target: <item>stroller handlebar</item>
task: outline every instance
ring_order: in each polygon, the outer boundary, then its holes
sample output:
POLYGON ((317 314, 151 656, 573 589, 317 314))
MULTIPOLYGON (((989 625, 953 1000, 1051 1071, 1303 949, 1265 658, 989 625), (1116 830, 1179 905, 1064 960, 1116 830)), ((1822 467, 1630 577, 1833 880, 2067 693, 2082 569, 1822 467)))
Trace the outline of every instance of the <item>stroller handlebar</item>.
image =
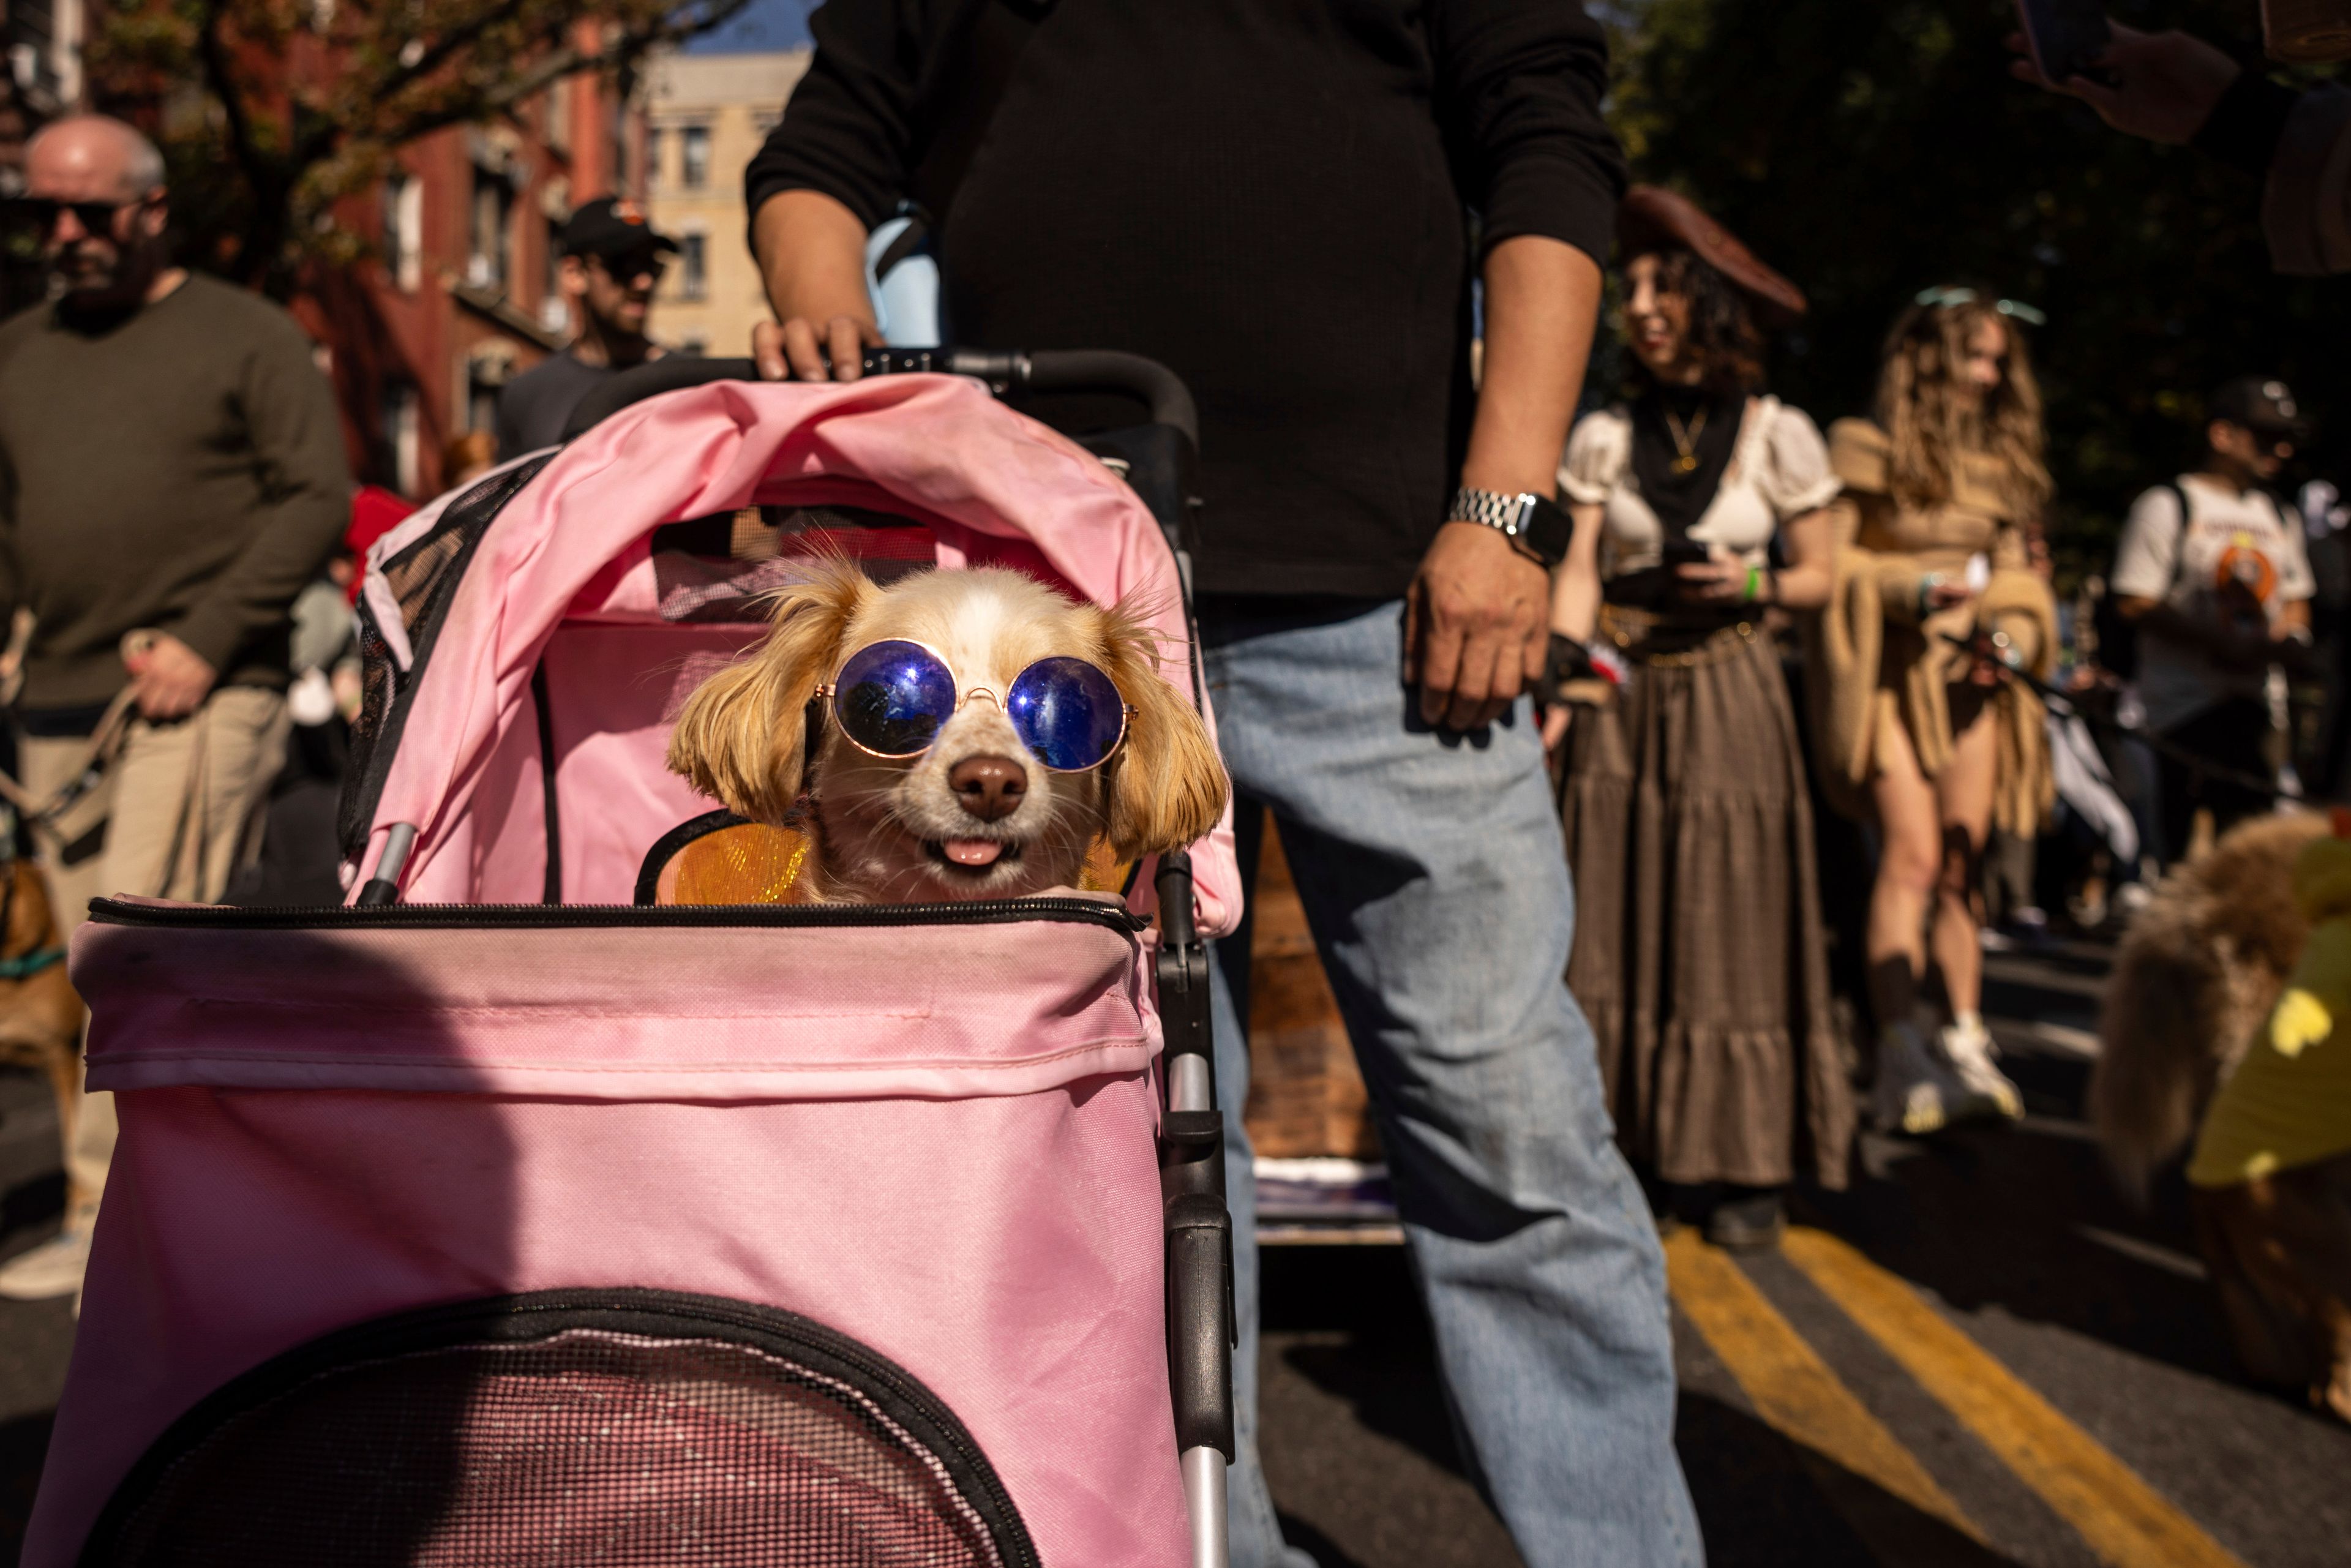
MULTIPOLYGON (((1044 350, 1030 352, 947 348, 931 349, 884 348, 862 356, 865 375, 936 372, 968 376, 986 382, 998 397, 1030 392, 1106 392, 1130 395, 1150 409, 1150 422, 1176 429, 1197 449, 1198 422, 1196 403, 1183 382, 1169 368, 1143 356, 1113 350, 1044 350)), ((758 381, 757 368, 749 359, 672 355, 625 371, 592 391, 574 410, 562 433, 566 443, 624 407, 655 395, 720 381, 758 381)))

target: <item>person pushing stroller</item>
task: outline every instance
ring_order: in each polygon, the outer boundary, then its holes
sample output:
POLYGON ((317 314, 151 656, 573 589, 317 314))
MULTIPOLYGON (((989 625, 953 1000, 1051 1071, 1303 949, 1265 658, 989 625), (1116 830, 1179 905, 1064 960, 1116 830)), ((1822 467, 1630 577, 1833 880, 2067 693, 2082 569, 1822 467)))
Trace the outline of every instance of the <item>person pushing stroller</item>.
MULTIPOLYGON (((1170 364, 1200 397, 1206 514, 1196 558, 1206 673, 1246 832, 1271 806, 1361 1054, 1470 1459, 1529 1563, 1697 1562, 1699 1537, 1671 1445, 1673 1384, 1660 1253, 1634 1181, 1611 1143, 1589 1030, 1562 982, 1573 926, 1571 890, 1523 689, 1543 654, 1548 567, 1565 549, 1553 478, 1583 373, 1623 169, 1599 112, 1605 46, 1579 5, 1433 4, 1416 23, 1354 14, 1254 22, 1277 37, 1129 8, 1060 8, 1033 22, 990 3, 911 13, 870 0, 836 0, 813 17, 816 58, 747 177, 756 246, 777 317, 753 345, 764 375, 850 379, 878 334, 863 282, 866 234, 912 197, 938 225, 953 335, 969 346, 1126 349, 1170 364), (1475 266, 1487 291, 1483 392, 1472 398, 1460 306, 1475 266), (1343 113, 1295 92, 1301 78, 1353 96, 1343 113), (1463 240, 1465 203, 1482 213, 1482 253, 1463 240)), ((1254 1568, 1286 1559, 1253 1453, 1255 1275, 1244 1103, 1247 932, 1221 945, 1215 998, 1245 1336, 1236 1364, 1242 1454, 1232 1485, 1233 1562, 1254 1568)), ((1085 425, 1093 410, 1039 403, 1049 422, 1085 425)))

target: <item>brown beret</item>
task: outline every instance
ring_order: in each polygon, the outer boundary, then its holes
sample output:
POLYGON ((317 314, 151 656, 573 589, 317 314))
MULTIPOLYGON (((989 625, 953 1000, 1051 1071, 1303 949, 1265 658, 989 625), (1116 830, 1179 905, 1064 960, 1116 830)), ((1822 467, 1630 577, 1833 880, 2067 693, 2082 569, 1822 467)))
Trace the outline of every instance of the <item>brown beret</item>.
POLYGON ((1789 280, 1763 264, 1737 238, 1687 198, 1658 186, 1633 185, 1622 202, 1618 216, 1619 253, 1627 258, 1662 249, 1687 249, 1708 265, 1748 296, 1764 325, 1782 329, 1802 316, 1808 308, 1804 295, 1789 280))

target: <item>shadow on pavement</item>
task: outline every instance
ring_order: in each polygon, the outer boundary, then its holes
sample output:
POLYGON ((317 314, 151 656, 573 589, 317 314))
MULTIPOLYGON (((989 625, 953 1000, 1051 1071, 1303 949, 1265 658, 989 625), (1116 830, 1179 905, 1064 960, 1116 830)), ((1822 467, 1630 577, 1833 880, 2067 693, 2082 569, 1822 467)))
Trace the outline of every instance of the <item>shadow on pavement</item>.
POLYGON ((1676 1442, 1698 1511, 1710 1568, 2010 1568, 2012 1562, 1884 1490, 1794 1442, 1746 1411, 1711 1396, 1685 1391, 1678 1403, 1676 1442))
POLYGON ((1261 1255, 1265 1330, 1260 1358, 1259 1439, 1266 1472, 1289 1539, 1311 1553, 1322 1568, 1512 1568, 1519 1562, 1508 1536, 1464 1473, 1439 1383, 1431 1337, 1405 1257, 1396 1247, 1267 1249, 1261 1255))
MULTIPOLYGON (((1426 1322, 1405 1258, 1398 1249, 1270 1249, 1263 1252, 1267 1458, 1289 1541, 1311 1552, 1322 1568, 1425 1568, 1430 1563, 1508 1562, 1508 1545, 1463 1479, 1426 1322), (1304 1414, 1281 1386, 1292 1375, 1329 1399, 1323 1409, 1351 1414, 1356 1432, 1316 1431, 1313 1457, 1278 1447, 1304 1414), (1384 1490, 1380 1513, 1390 1526, 1416 1517, 1424 1529, 1449 1517, 1458 1528, 1414 1542, 1395 1528, 1353 1530, 1366 1485, 1384 1490), (1389 1444, 1407 1448, 1418 1463, 1397 1464, 1389 1444)), ((1785 1437, 1734 1403, 1686 1388, 1677 1404, 1676 1441, 1714 1568, 2008 1568, 2011 1561, 1785 1437)))
POLYGON ((1347 1402, 1362 1427, 1400 1443, 1451 1476, 1466 1478, 1437 1369, 1430 1330, 1404 1249, 1396 1247, 1270 1248, 1261 1251, 1262 1333, 1271 1335, 1311 1333, 1312 1338, 1280 1347, 1281 1361, 1323 1392, 1347 1402))
POLYGON ((2012 1057, 2003 1063, 2025 1093, 2028 1119, 2016 1128, 1961 1128, 1926 1142, 1866 1137, 1852 1186, 1841 1195, 1808 1189, 1802 1206, 1877 1262, 1966 1312, 1994 1305, 2019 1318, 2067 1329, 2134 1354, 2220 1380, 2241 1381, 2218 1311, 2198 1260, 2181 1182, 2176 1172, 2158 1183, 2148 1207, 2137 1208, 2116 1190, 2081 1118, 2088 1064, 2048 1057, 2012 1057))

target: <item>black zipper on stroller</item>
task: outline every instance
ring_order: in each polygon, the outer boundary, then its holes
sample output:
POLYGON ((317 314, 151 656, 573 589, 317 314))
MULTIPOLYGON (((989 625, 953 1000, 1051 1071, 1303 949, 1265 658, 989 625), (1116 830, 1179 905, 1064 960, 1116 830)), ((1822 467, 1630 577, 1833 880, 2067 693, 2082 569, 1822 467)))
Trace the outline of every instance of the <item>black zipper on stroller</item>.
POLYGON ((1094 925, 1131 935, 1147 928, 1149 922, 1117 904, 1074 897, 899 904, 756 905, 500 904, 393 904, 376 907, 329 906, 256 908, 214 905, 161 907, 100 898, 90 904, 90 919, 95 925, 225 930, 404 929, 517 929, 939 926, 1040 922, 1094 925))

